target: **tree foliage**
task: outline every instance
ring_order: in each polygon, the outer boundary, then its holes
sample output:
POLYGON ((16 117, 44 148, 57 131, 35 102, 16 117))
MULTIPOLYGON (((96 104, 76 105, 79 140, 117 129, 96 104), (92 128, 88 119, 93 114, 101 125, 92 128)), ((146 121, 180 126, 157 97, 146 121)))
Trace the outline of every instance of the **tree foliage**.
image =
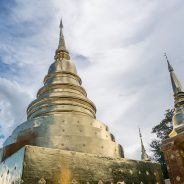
POLYGON ((166 163, 164 159, 164 155, 160 148, 163 141, 164 140, 168 138, 169 138, 169 134, 172 130, 173 128, 172 119, 173 113, 173 109, 171 109, 166 110, 165 116, 163 120, 157 125, 152 128, 152 134, 153 132, 156 136, 157 137, 153 140, 152 141, 150 145, 151 149, 151 150, 153 153, 152 161, 153 160, 161 164, 162 171, 164 176, 164 178, 169 178, 167 168, 166 163))

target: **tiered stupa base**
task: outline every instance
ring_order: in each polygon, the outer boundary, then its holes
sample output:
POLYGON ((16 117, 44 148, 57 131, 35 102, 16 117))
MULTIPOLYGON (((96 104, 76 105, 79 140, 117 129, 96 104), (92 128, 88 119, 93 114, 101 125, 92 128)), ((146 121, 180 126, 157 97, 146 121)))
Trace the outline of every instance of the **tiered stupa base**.
POLYGON ((15 153, 8 158, 0 164, 0 183, 3 184, 21 183, 28 184, 96 184, 159 184, 163 184, 163 180, 160 167, 158 164, 147 162, 131 160, 110 158, 111 157, 101 157, 96 155, 70 151, 32 146, 25 146, 15 153))

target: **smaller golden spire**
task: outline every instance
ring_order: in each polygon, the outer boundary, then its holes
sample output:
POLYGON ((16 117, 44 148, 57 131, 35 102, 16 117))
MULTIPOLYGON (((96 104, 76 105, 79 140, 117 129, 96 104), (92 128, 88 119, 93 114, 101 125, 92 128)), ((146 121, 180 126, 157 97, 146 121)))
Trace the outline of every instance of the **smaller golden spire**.
POLYGON ((172 119, 173 125, 173 129, 171 133, 170 132, 169 137, 173 137, 182 132, 184 132, 184 92, 181 84, 175 73, 173 68, 170 63, 166 54, 165 52, 164 55, 167 61, 168 65, 168 69, 170 73, 170 76, 173 90, 174 96, 174 113, 172 119))
POLYGON ((64 36, 63 32, 63 28, 62 17, 60 23, 59 29, 60 27, 60 35, 58 49, 56 50, 55 59, 55 60, 60 61, 63 59, 65 59, 69 60, 70 58, 68 50, 66 48, 64 36))
POLYGON ((150 161, 150 159, 147 153, 146 154, 146 149, 145 148, 142 140, 142 136, 140 128, 139 129, 139 135, 141 142, 141 159, 144 161, 150 161))

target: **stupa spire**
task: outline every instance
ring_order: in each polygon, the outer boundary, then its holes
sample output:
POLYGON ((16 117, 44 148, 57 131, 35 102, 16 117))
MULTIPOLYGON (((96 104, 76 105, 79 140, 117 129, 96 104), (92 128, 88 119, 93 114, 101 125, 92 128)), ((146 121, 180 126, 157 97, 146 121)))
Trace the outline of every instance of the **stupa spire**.
POLYGON ((182 132, 184 132, 184 92, 182 86, 175 73, 173 67, 172 67, 166 54, 166 52, 164 55, 168 64, 168 69, 170 73, 171 81, 174 94, 174 113, 172 119, 173 125, 173 129, 171 133, 168 135, 171 137, 173 137, 182 132))
POLYGON ((170 63, 166 54, 165 52, 164 55, 168 64, 168 69, 170 73, 171 81, 174 94, 175 95, 180 92, 183 92, 182 87, 182 86, 175 73, 173 68, 170 63))
POLYGON ((139 135, 141 143, 141 159, 144 161, 150 161, 150 159, 147 153, 146 154, 146 150, 143 143, 142 136, 140 128, 139 129, 139 135))
POLYGON ((64 36, 63 31, 63 27, 62 18, 61 18, 59 27, 60 29, 60 34, 58 48, 56 51, 55 58, 57 60, 62 60, 64 57, 64 59, 68 59, 69 60, 70 58, 69 53, 66 47, 64 36))

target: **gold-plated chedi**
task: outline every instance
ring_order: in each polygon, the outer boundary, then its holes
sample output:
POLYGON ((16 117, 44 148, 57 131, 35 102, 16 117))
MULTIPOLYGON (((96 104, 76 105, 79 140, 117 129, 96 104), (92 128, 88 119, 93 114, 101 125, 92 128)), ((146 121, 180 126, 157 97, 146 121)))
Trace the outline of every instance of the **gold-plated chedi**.
POLYGON ((173 125, 173 130, 170 134, 169 136, 172 137, 176 136, 176 135, 184 132, 184 92, 182 86, 175 73, 174 70, 169 61, 166 54, 165 55, 168 65, 168 69, 170 73, 170 76, 173 90, 174 96, 174 114, 172 119, 173 125))
POLYGON ((0 180, 0 184, 19 183, 33 184, 37 183, 52 184, 86 183, 90 184, 105 183, 116 183, 137 184, 144 183, 148 184, 157 183, 162 184, 163 180, 159 164, 154 164, 150 162, 136 161, 124 159, 123 149, 115 140, 114 136, 110 133, 107 126, 96 119, 96 108, 92 101, 88 99, 85 89, 81 85, 81 80, 77 73, 76 68, 70 58, 69 52, 66 48, 63 33, 63 26, 61 21, 60 28, 60 36, 58 49, 56 51, 54 63, 50 67, 48 73, 44 80, 44 86, 37 92, 37 98, 27 107, 27 121, 23 123, 14 130, 11 136, 7 138, 1 151, 0 180))
MULTIPOLYGON (((108 130, 107 126, 95 118, 96 108, 92 101, 87 98, 87 94, 85 90, 81 85, 81 80, 77 73, 76 67, 70 59, 69 53, 66 48, 62 29, 63 27, 61 21, 60 30, 60 36, 59 45, 55 55, 55 62, 50 67, 47 75, 44 80, 44 86, 37 92, 37 99, 32 102, 28 107, 27 112, 27 121, 16 128, 10 137, 5 141, 4 146, 6 146, 14 144, 15 149, 22 147, 26 144, 51 148, 56 148, 73 151, 96 154, 106 156, 122 158, 123 154, 122 147, 114 141, 114 137, 108 130)), ((15 151, 13 147, 12 151, 15 151)))
POLYGON ((174 112, 172 120, 173 125, 173 129, 171 133, 169 135, 170 138, 165 139, 162 143, 161 148, 162 152, 164 153, 164 157, 166 162, 169 175, 171 184, 175 184, 176 183, 180 184, 184 183, 184 92, 182 86, 175 73, 174 70, 169 61, 166 54, 165 55, 168 64, 168 68, 170 73, 171 81, 174 94, 174 112))

